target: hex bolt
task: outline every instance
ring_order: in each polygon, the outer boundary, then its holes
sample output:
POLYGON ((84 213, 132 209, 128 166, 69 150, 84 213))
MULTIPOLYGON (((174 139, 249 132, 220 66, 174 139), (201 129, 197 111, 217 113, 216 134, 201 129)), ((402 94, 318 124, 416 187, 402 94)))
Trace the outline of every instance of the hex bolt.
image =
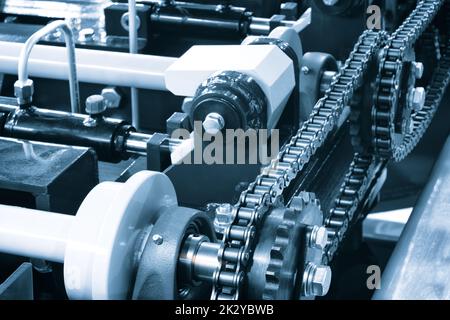
POLYGON ((157 234, 156 234, 152 236, 152 241, 157 245, 161 245, 163 242, 163 237, 161 235, 157 234))
POLYGON ((423 108, 425 103, 426 93, 425 89, 422 87, 418 87, 416 88, 411 88, 408 93, 407 98, 407 102, 411 108, 415 111, 419 111, 423 108))
POLYGON ((424 71, 424 67, 423 63, 419 62, 412 62, 413 71, 416 79, 421 79, 423 75, 424 71))
POLYGON ((107 87, 102 90, 101 95, 104 97, 107 108, 117 108, 120 106, 121 100, 121 96, 118 92, 115 87, 107 87))
POLYGON ((215 135, 223 129, 225 125, 225 121, 223 117, 219 114, 214 112, 208 114, 203 122, 203 127, 206 133, 210 134, 211 135, 215 135))
POLYGON ((85 104, 86 106, 85 110, 90 116, 99 115, 103 113, 106 109, 105 98, 101 95, 90 95, 86 100, 85 104))
POLYGON ((228 203, 223 203, 225 204, 222 204, 216 208, 216 214, 214 220, 214 226, 217 233, 223 233, 226 228, 232 223, 233 217, 233 207, 232 205, 228 203))
POLYGON ((308 263, 305 269, 303 280, 304 282, 303 286, 304 286, 303 294, 307 297, 316 296, 325 296, 328 292, 330 287, 332 274, 331 269, 329 266, 320 265, 318 266, 313 263, 308 263))
POLYGON ((14 84, 14 94, 17 99, 17 103, 21 106, 30 104, 32 101, 32 99, 34 91, 34 85, 32 80, 30 79, 25 80, 27 81, 21 81, 17 80, 14 84))
POLYGON ((319 226, 314 226, 311 230, 309 234, 309 242, 310 247, 322 250, 326 247, 328 240, 328 232, 326 228, 327 227, 319 226))

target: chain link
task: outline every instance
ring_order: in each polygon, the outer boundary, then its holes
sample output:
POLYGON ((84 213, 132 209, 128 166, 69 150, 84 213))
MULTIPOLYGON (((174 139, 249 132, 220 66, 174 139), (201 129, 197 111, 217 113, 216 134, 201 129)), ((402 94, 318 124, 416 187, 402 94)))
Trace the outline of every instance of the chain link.
POLYGON ((239 298, 239 292, 244 276, 244 272, 250 253, 259 223, 271 205, 275 203, 289 185, 291 181, 297 177, 311 158, 329 137, 339 120, 345 107, 353 96, 354 88, 360 85, 368 64, 382 46, 386 37, 386 33, 367 30, 362 34, 345 64, 338 75, 334 78, 324 97, 318 101, 309 118, 302 126, 296 134, 271 163, 241 195, 238 203, 234 206, 233 213, 234 217, 233 221, 224 234, 221 244, 222 249, 219 254, 220 265, 215 272, 213 279, 214 286, 211 298, 216 299, 234 300, 239 298), (243 259, 229 260, 222 254, 226 248, 236 248, 243 251, 243 259))
MULTIPOLYGON (((368 69, 368 65, 386 43, 386 33, 367 30, 360 37, 349 57, 337 76, 333 80, 325 95, 315 106, 309 118, 270 164, 241 195, 239 201, 233 208, 233 221, 224 233, 218 257, 220 263, 213 276, 213 286, 212 299, 227 300, 238 300, 245 273, 245 269, 250 259, 255 237, 261 220, 270 207, 278 201, 283 192, 296 177, 298 177, 311 158, 330 136, 339 120, 345 107, 352 98, 355 90, 362 85, 362 80, 368 69), (232 258, 224 256, 224 251, 229 248, 238 249, 242 254, 232 258)), ((340 241, 344 237, 348 224, 354 217, 356 210, 368 187, 374 169, 375 157, 356 154, 342 186, 341 191, 326 222, 330 230, 331 240, 327 250, 327 258, 332 258, 340 241)), ((420 1, 417 7, 390 39, 389 44, 402 52, 405 45, 412 45, 431 22, 443 1, 420 1)), ((428 90, 426 102, 423 112, 438 105, 448 83, 449 71, 448 55, 445 55, 434 75, 432 83, 428 90)), ((415 128, 428 126, 426 122, 421 117, 429 118, 429 114, 418 113, 413 120, 415 128)), ((417 136, 412 135, 407 139, 420 140, 422 128, 417 128, 417 136)), ((414 144, 409 142, 406 146, 409 148, 414 144)))
MULTIPOLYGON (((378 159, 371 155, 362 155, 356 154, 341 188, 340 193, 335 202, 335 206, 330 210, 330 214, 325 223, 329 232, 329 242, 326 249, 326 258, 328 263, 332 260, 349 227, 356 219, 354 215, 370 184, 370 179, 378 159)), ((412 124, 413 128, 412 133, 405 138, 406 140, 400 147, 399 153, 405 155, 411 152, 420 139, 432 120, 433 116, 441 102, 450 81, 450 37, 450 14, 447 14, 447 37, 443 46, 443 52, 437 67, 434 72, 427 88, 424 108, 412 116, 412 124)), ((450 10, 450 0, 447 0, 446 8, 450 10)))
POLYGON ((421 0, 410 15, 392 35, 382 53, 379 66, 378 78, 376 82, 376 97, 373 108, 372 117, 372 145, 376 154, 387 159, 392 158, 396 161, 401 161, 412 151, 425 132, 437 108, 437 104, 429 105, 419 111, 406 110, 406 116, 403 120, 402 133, 396 132, 396 118, 400 107, 406 108, 406 102, 400 96, 401 89, 399 85, 404 72, 406 58, 409 49, 413 48, 415 43, 429 26, 443 4, 445 0, 421 0))

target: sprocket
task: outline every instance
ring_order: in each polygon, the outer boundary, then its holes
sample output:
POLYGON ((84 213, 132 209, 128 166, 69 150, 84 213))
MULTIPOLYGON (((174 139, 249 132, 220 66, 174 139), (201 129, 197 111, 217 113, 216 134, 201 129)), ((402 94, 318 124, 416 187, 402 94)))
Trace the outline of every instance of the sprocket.
POLYGON ((322 227, 323 217, 319 202, 312 193, 303 192, 293 199, 289 207, 277 207, 272 209, 265 219, 263 223, 259 241, 254 251, 253 258, 248 275, 249 287, 253 289, 247 293, 247 298, 254 299, 275 300, 298 299, 302 296, 302 276, 307 263, 321 263, 324 248, 319 249, 311 246, 308 242, 308 237, 314 227, 322 227))

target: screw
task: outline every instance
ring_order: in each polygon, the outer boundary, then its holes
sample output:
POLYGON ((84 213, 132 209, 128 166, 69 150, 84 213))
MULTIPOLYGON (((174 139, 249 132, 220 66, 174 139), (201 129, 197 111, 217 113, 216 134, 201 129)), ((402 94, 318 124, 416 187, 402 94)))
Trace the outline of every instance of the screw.
POLYGON ((328 292, 330 287, 332 274, 331 269, 329 266, 320 265, 318 266, 313 263, 308 263, 305 269, 304 278, 304 292, 305 296, 325 296, 328 292))
POLYGON ((323 250, 326 246, 328 241, 328 233, 326 227, 320 226, 315 226, 311 229, 309 239, 309 244, 311 247, 323 250))
POLYGON ((310 71, 310 70, 307 66, 303 66, 301 69, 301 70, 306 76, 310 71))
POLYGON ((208 114, 203 122, 203 127, 206 133, 210 134, 211 135, 215 135, 224 128, 225 124, 225 120, 224 119, 220 114, 213 112, 208 114))
POLYGON ((422 87, 418 87, 416 88, 411 88, 408 93, 407 97, 407 101, 410 107, 415 111, 420 111, 423 107, 425 103, 426 93, 424 88, 422 87))
POLYGON ((157 245, 161 245, 163 242, 163 237, 161 235, 157 234, 156 234, 152 236, 152 241, 157 245))
MULTIPOLYGON (((127 31, 129 31, 129 14, 130 13, 126 12, 122 15, 121 20, 121 26, 127 31)), ((135 23, 136 29, 137 31, 140 27, 141 22, 139 17, 137 14, 135 17, 135 23)))
POLYGON ((423 63, 419 62, 412 62, 412 66, 414 74, 416 79, 421 79, 423 75, 424 71, 424 67, 423 63))

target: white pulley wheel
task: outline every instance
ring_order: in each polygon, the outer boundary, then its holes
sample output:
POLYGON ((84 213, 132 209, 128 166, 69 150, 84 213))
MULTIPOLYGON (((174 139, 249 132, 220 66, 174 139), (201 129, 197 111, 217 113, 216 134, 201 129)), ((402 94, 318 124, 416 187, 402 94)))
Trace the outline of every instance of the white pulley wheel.
POLYGON ((143 171, 133 175, 126 183, 110 182, 105 182, 98 185, 90 192, 81 205, 76 216, 76 221, 69 233, 64 262, 64 273, 65 285, 68 296, 72 299, 125 299, 129 297, 131 292, 132 277, 135 271, 134 260, 136 252, 136 239, 143 229, 156 220, 160 211, 168 207, 176 206, 177 202, 174 188, 168 177, 158 172, 143 171))

